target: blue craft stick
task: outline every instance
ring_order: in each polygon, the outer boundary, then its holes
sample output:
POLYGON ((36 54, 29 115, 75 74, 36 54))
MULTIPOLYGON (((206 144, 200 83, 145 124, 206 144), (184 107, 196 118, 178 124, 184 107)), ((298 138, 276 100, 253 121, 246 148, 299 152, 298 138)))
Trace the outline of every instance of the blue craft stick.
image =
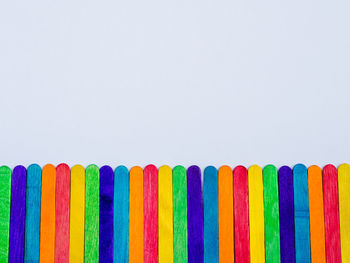
POLYGON ((203 199, 204 213, 204 263, 219 263, 218 238, 218 172, 216 168, 212 166, 208 166, 204 171, 203 199))
POLYGON ((311 262, 310 241, 310 232, 309 209, 309 205, 308 182, 308 177, 307 168, 302 164, 297 164, 293 170, 294 194, 295 232, 295 239, 296 263, 306 263, 311 262))
POLYGON ((188 263, 203 263, 204 258, 203 253, 203 201, 202 196, 201 173, 201 169, 197 166, 190 166, 187 171, 187 191, 188 199, 187 197, 188 211, 188 263))
POLYGON ((114 263, 125 263, 129 262, 129 173, 128 169, 124 166, 119 166, 115 169, 114 176, 114 244, 114 263))
POLYGON ((100 168, 100 208, 99 231, 99 263, 109 263, 113 262, 113 204, 114 182, 114 172, 110 166, 104 166, 100 168))
POLYGON ((279 191, 279 207, 280 229, 280 243, 281 263, 286 263, 295 262, 295 238, 294 215, 294 208, 293 185, 293 172, 291 168, 287 166, 284 166, 279 169, 278 175, 279 191))
POLYGON ((24 263, 34 263, 39 262, 40 242, 40 218, 41 196, 41 177, 42 171, 40 166, 36 164, 33 164, 28 167, 27 172, 26 197, 25 225, 25 244, 24 263))

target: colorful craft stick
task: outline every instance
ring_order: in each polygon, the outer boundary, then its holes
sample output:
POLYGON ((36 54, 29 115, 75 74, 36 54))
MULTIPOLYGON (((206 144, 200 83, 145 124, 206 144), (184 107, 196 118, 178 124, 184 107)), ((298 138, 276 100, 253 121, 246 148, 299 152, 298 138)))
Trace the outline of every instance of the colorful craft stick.
POLYGON ((48 164, 43 167, 42 174, 42 179, 41 202, 41 213, 40 236, 40 263, 54 262, 55 238, 55 202, 56 172, 56 168, 52 164, 48 164))
POLYGON ((153 165, 149 165, 144 168, 144 263, 154 263, 158 262, 158 172, 157 168, 153 165))
POLYGON ((279 205, 280 231, 280 246, 281 262, 284 263, 295 262, 295 235, 294 212, 294 203, 293 180, 293 172, 291 168, 287 166, 284 166, 279 169, 278 173, 279 205))
POLYGON ((186 169, 182 166, 176 166, 173 170, 173 211, 174 245, 174 255, 176 255, 174 258, 174 263, 180 263, 187 262, 188 258, 188 252, 187 217, 187 188, 186 169))
POLYGON ((308 181, 307 168, 302 164, 296 164, 293 169, 294 198, 295 228, 295 255, 296 263, 306 263, 311 262, 310 243, 310 233, 309 210, 309 202, 308 185, 308 181))
MULTIPOLYGON (((85 229, 84 225, 85 221, 85 169, 80 165, 74 165, 71 170, 71 189, 70 212, 70 219, 69 258, 69 262, 80 263, 84 263, 84 233, 85 229)), ((113 226, 112 229, 113 232, 113 226)))
POLYGON ((313 165, 308 170, 309 199, 310 223, 310 231, 311 253, 311 262, 317 262, 324 263, 326 262, 325 243, 325 235, 324 214, 323 197, 322 174, 320 167, 313 165))
POLYGON ((85 173, 85 222, 84 224, 85 228, 85 232, 84 239, 85 237, 84 246, 84 259, 86 263, 99 263, 99 210, 100 188, 100 182, 99 169, 96 165, 92 164, 87 167, 85 173))
POLYGON ((341 252, 342 262, 350 262, 350 164, 341 164, 338 169, 338 176, 339 198, 339 208, 340 226, 341 248, 341 252))
POLYGON ((10 216, 11 194, 11 173, 12 173, 10 168, 6 166, 1 166, 0 169, 0 234, 1 232, 0 239, 0 262, 4 262, 4 263, 8 262, 9 256, 9 246, 10 224, 10 216))
POLYGON ((340 239, 339 218, 339 212, 338 189, 338 185, 337 170, 334 166, 329 164, 323 168, 323 182, 324 204, 325 226, 326 255, 326 259, 327 263, 341 263, 340 239))
POLYGON ((70 210, 70 167, 66 164, 59 164, 56 169, 56 210, 55 237, 55 263, 69 263, 69 242, 70 210))
POLYGON ((144 215, 143 192, 143 171, 141 167, 137 166, 130 169, 130 176, 129 209, 129 263, 142 263, 144 259, 144 215))
POLYGON ((114 178, 114 241, 114 263, 125 262, 129 262, 129 198, 129 173, 128 169, 124 166, 119 166, 115 169, 114 178))
POLYGON ((188 218, 188 263, 203 263, 204 258, 203 257, 203 201, 202 197, 201 174, 201 169, 197 166, 190 166, 187 171, 187 196, 188 218))
POLYGON ((173 263, 174 254, 173 253, 173 212, 172 177, 172 170, 169 166, 165 165, 159 168, 158 183, 159 181, 159 263, 173 263))
POLYGON ((218 208, 218 172, 216 168, 212 166, 207 166, 204 171, 203 195, 204 217, 204 263, 219 263, 219 235, 218 208))
POLYGON ((235 249, 235 263, 241 263, 250 262, 250 257, 249 234, 249 213, 248 190, 248 176, 247 169, 242 166, 237 166, 233 172, 233 179, 234 201, 234 227, 235 249))
POLYGON ((264 211, 265 233, 265 248, 266 262, 272 263, 276 263, 280 262, 280 240, 279 217, 279 206, 278 185, 277 170, 275 166, 271 165, 267 165, 263 170, 264 199, 264 211))
POLYGON ((25 247, 24 262, 27 263, 39 262, 40 242, 40 217, 41 195, 41 168, 38 164, 33 164, 28 167, 27 172, 27 178, 26 201, 25 224, 25 247))
POLYGON ((218 202, 219 212, 218 216, 219 220, 219 263, 230 262, 234 262, 234 215, 233 196, 234 198, 233 189, 233 173, 232 169, 228 166, 223 166, 219 168, 218 175, 218 202))
POLYGON ((265 263, 265 247, 264 214, 264 204, 263 199, 264 195, 263 190, 263 181, 262 170, 258 165, 254 165, 249 168, 248 172, 249 204, 249 217, 250 239, 250 251, 251 255, 250 262, 253 263, 265 263))
POLYGON ((99 263, 109 263, 113 262, 113 209, 114 187, 114 172, 110 166, 104 166, 100 168, 100 207, 99 230, 99 263))

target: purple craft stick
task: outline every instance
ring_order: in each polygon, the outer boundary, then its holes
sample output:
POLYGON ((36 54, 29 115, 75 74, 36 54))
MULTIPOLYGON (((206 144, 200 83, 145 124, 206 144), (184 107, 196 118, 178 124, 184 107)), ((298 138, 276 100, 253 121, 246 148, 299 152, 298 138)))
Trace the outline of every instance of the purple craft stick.
POLYGON ((187 171, 187 191, 188 199, 187 197, 188 213, 188 263, 203 263, 204 258, 203 239, 203 201, 202 196, 201 173, 201 169, 197 166, 190 166, 187 171))
POLYGON ((100 170, 100 206, 99 229, 99 263, 108 263, 113 262, 113 206, 114 184, 114 172, 110 166, 103 166, 100 170))
POLYGON ((278 175, 279 191, 279 201, 280 235, 280 243, 281 263, 295 262, 295 235, 294 212, 294 208, 293 185, 293 172, 291 168, 287 166, 284 166, 279 169, 278 175))
POLYGON ((26 197, 26 168, 22 166, 16 166, 13 171, 12 177, 11 196, 10 228, 9 251, 9 263, 23 262, 24 258, 24 243, 25 219, 26 197))

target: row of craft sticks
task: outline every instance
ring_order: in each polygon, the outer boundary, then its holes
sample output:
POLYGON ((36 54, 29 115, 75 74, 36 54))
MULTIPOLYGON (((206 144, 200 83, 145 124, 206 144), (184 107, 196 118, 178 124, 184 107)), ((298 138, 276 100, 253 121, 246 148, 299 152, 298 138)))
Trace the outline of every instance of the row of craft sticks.
POLYGON ((202 173, 199 167, 191 166, 187 170, 182 166, 177 166, 172 169, 168 166, 156 167, 150 164, 144 168, 134 167, 129 170, 121 165, 114 170, 108 166, 98 167, 92 164, 86 168, 78 165, 71 167, 63 163, 56 167, 50 164, 43 167, 34 164, 28 167, 18 166, 12 170, 5 166, 0 167, 0 262, 122 262, 199 263, 234 262, 239 263, 254 262, 350 262, 350 164, 341 164, 338 169, 332 165, 327 165, 322 170, 317 166, 306 167, 300 163, 292 168, 285 166, 278 169, 272 165, 261 168, 255 164, 248 169, 242 166, 235 167, 223 166, 218 169, 209 165, 202 173))

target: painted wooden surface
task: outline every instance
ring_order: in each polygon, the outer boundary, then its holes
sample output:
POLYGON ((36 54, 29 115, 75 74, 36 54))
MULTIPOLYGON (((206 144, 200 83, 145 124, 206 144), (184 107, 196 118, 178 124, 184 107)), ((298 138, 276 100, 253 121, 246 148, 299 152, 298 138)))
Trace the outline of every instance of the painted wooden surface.
POLYGON ((234 262, 234 210, 233 203, 234 205, 233 196, 233 173, 232 169, 228 166, 223 166, 219 168, 218 175, 218 189, 219 225, 219 262, 234 262))
POLYGON ((10 168, 6 166, 1 166, 0 169, 0 234, 1 232, 0 239, 0 262, 4 262, 4 263, 8 262, 9 254, 9 246, 10 224, 10 216, 11 194, 11 176, 12 172, 10 168))
POLYGON ((187 171, 187 190, 188 224, 188 263, 203 263, 204 258, 203 257, 203 201, 202 197, 201 174, 201 169, 197 166, 190 166, 187 171))
POLYGON ((266 262, 272 263, 276 263, 280 262, 280 240, 279 217, 279 204, 278 187, 278 183, 277 170, 275 166, 271 165, 266 165, 263 170, 264 199, 264 211, 265 233, 265 250, 266 262))
POLYGON ((99 229, 99 263, 109 263, 113 262, 113 210, 114 188, 114 172, 111 167, 106 165, 100 168, 100 206, 99 229))
POLYGON ((174 263, 180 263, 187 262, 188 258, 188 254, 187 215, 187 180, 186 169, 182 166, 177 166, 173 168, 173 206, 174 242, 174 255, 176 255, 174 258, 174 263))
POLYGON ((61 164, 56 167, 56 198, 55 237, 55 263, 69 263, 69 237, 70 215, 70 167, 66 164, 61 164))
POLYGON ((52 164, 48 164, 43 167, 42 172, 42 179, 41 202, 41 212, 40 235, 40 263, 54 262, 55 238, 55 207, 56 169, 52 164))
POLYGON ((339 208, 340 226, 341 248, 341 252, 342 262, 350 262, 350 164, 343 164, 338 167, 338 176, 339 198, 339 208))
POLYGON ((129 262, 129 173, 128 169, 124 166, 119 166, 115 169, 114 178, 114 241, 114 261, 112 262, 119 263, 125 263, 129 262))
POLYGON ((141 167, 137 166, 130 169, 130 176, 129 209, 130 209, 129 214, 129 263, 142 263, 144 259, 144 216, 143 193, 143 171, 141 167))
POLYGON ((85 225, 84 227, 85 219, 85 169, 80 165, 74 165, 71 170, 71 188, 70 211, 70 226, 69 249, 69 262, 80 263, 84 262, 84 239, 85 225))
POLYGON ((306 262, 311 262, 310 243, 310 232, 309 209, 309 203, 308 182, 308 178, 307 169, 305 165, 301 164, 296 164, 293 169, 293 179, 294 199, 295 239, 295 255, 296 263, 306 262))
MULTIPOLYGON (((154 263, 158 262, 158 171, 156 166, 152 165, 147 165, 144 169, 144 263, 154 263)), ((161 238, 159 234, 159 242, 161 238)), ((161 193, 159 192, 159 198, 161 193)))
POLYGON ((219 263, 219 239, 218 204, 218 172, 216 168, 212 166, 207 166, 204 171, 203 182, 203 197, 204 219, 204 263, 219 263))
POLYGON ((322 172, 319 166, 313 166, 309 167, 308 172, 309 198, 310 229, 311 257, 311 262, 317 262, 324 263, 326 262, 325 241, 325 233, 324 216, 323 195, 322 172))
POLYGON ((293 172, 291 168, 287 166, 283 166, 278 170, 279 202, 279 207, 280 229, 280 236, 281 262, 284 263, 295 262, 295 235, 294 212, 294 201, 293 178, 293 172))
POLYGON ((159 175, 158 179, 159 185, 159 263, 173 263, 174 256, 173 249, 173 212, 172 177, 172 170, 169 166, 165 165, 159 168, 159 175))
POLYGON ((38 164, 33 164, 28 167, 27 172, 27 182, 26 197, 25 232, 25 247, 24 262, 27 263, 39 262, 40 242, 40 217, 41 195, 41 168, 38 164))
POLYGON ((338 182, 337 169, 332 165, 328 165, 323 168, 323 182, 324 204, 325 226, 326 259, 327 263, 341 263, 340 239, 339 218, 339 212, 338 189, 338 182))
POLYGON ((21 166, 16 166, 13 170, 12 178, 11 195, 10 225, 9 251, 9 262, 15 263, 24 261, 24 245, 25 223, 25 211, 26 183, 26 167, 19 165, 21 166))
POLYGON ((264 208, 264 204, 263 199, 264 195, 263 190, 263 183, 262 168, 256 165, 252 165, 248 170, 248 176, 249 210, 249 217, 250 239, 250 251, 251 255, 250 260, 251 263, 265 263, 265 241, 264 208))

